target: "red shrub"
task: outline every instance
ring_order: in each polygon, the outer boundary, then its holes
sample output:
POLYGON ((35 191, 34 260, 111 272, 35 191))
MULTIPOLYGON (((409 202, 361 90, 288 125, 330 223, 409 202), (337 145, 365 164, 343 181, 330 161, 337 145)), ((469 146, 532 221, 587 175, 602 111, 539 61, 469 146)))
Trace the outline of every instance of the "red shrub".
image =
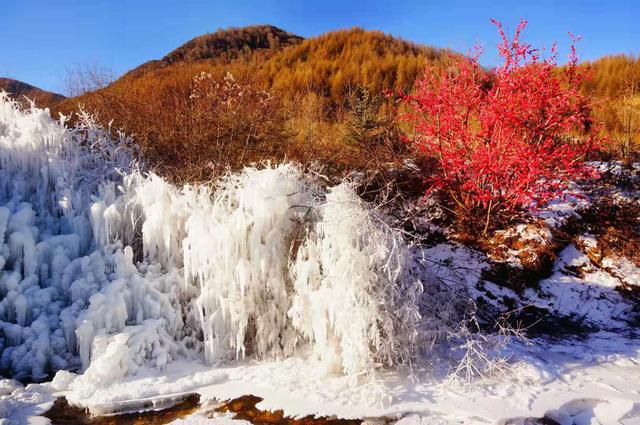
POLYGON ((484 71, 478 63, 479 48, 468 58, 453 58, 452 65, 439 74, 428 65, 422 78, 416 82, 415 92, 402 98, 412 109, 405 117, 415 124, 415 136, 410 142, 418 152, 436 160, 437 165, 431 186, 447 193, 456 206, 457 214, 467 217, 481 211, 486 216, 485 232, 494 212, 539 206, 563 192, 568 181, 589 172, 583 161, 596 144, 591 129, 589 100, 578 91, 584 75, 578 70, 574 44, 568 65, 560 70, 556 65, 557 55, 555 45, 549 58, 541 59, 537 50, 519 39, 527 21, 521 21, 512 40, 507 38, 500 23, 494 21, 503 40, 497 47, 505 63, 489 72, 484 71))

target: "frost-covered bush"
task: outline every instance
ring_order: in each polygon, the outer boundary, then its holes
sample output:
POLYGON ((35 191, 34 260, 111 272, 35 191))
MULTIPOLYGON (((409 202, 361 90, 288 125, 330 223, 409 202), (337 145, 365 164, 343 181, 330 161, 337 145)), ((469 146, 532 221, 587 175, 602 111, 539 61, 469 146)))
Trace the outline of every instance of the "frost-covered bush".
MULTIPOLYGON (((119 172, 131 170, 135 165, 136 150, 130 139, 120 133, 101 127, 87 114, 81 114, 77 124, 72 128, 65 128, 66 116, 57 121, 51 118, 48 111, 33 107, 24 111, 4 93, 0 92, 0 193, 1 199, 32 203, 35 209, 44 219, 48 217, 72 216, 83 213, 85 207, 90 202, 89 198, 106 179, 119 180, 119 172)), ((61 225, 70 226, 74 224, 63 221, 61 225)))
MULTIPOLYGON (((4 93, 0 94, 0 371, 21 378, 42 379, 54 370, 78 367, 78 346, 87 358, 92 337, 89 328, 90 319, 101 315, 95 313, 101 292, 118 292, 118 297, 109 298, 94 332, 114 326, 119 331, 124 325, 150 318, 157 318, 168 311, 162 318, 177 329, 175 316, 181 317, 173 308, 166 309, 171 297, 156 294, 150 288, 171 293, 175 284, 156 284, 154 279, 143 278, 124 251, 119 254, 93 237, 91 207, 92 200, 121 181, 122 173, 127 173, 136 167, 135 154, 129 139, 96 125, 88 115, 81 116, 79 124, 72 128, 64 127, 64 118, 57 122, 50 118, 48 111, 34 108, 22 111, 4 93), (121 304, 126 304, 126 319, 109 318, 122 310, 121 304), (122 283, 124 269, 133 270, 126 283, 122 283), (82 327, 78 333, 78 316, 82 313, 82 327), (130 291, 119 291, 124 286, 130 291)), ((166 281, 172 276, 161 276, 166 281)))
POLYGON ((98 386, 135 373, 141 364, 146 364, 151 367, 155 367, 161 370, 165 367, 167 363, 180 355, 185 356, 186 352, 184 347, 176 341, 173 335, 168 332, 166 327, 162 320, 154 319, 147 319, 136 325, 126 327, 120 332, 111 334, 105 329, 101 330, 94 343, 94 350, 92 362, 85 371, 78 385, 83 381, 88 382, 92 386, 98 386))
POLYGON ((422 282, 411 273, 411 255, 403 239, 382 220, 380 216, 358 197, 353 184, 343 183, 329 189, 325 199, 316 208, 318 220, 308 234, 291 265, 291 273, 294 286, 293 304, 289 314, 297 331, 313 344, 315 356, 326 363, 327 368, 351 374, 369 371, 380 365, 392 365, 408 362, 413 356, 421 318, 417 302, 422 292, 422 282))
POLYGON ((138 260, 143 258, 146 262, 159 264, 166 270, 182 266, 182 239, 186 236, 184 226, 189 210, 185 198, 180 190, 155 174, 145 174, 135 172, 124 176, 121 185, 109 184, 101 186, 101 197, 91 205, 91 215, 94 235, 99 242, 106 245, 119 244, 132 247, 138 260))
MULTIPOLYGON (((184 313, 197 322, 203 341, 206 360, 213 363, 243 356, 248 352, 259 357, 270 355, 290 355, 297 341, 286 317, 292 295, 286 279, 291 237, 309 208, 312 186, 303 179, 301 171, 291 164, 261 169, 249 168, 221 179, 215 186, 185 186, 180 190, 153 174, 147 176, 137 173, 126 176, 120 187, 104 186, 102 199, 92 205, 92 222, 96 238, 106 244, 118 243, 137 248, 138 257, 146 263, 159 265, 166 273, 179 270, 185 291, 194 295, 184 313)), ((119 321, 121 330, 129 314, 119 321)))
MULTIPOLYGON (((75 333, 80 356, 84 369, 88 368, 96 356, 96 337, 100 335, 122 333, 132 326, 140 326, 152 319, 156 324, 162 323, 162 333, 170 335, 177 341, 181 340, 185 333, 181 309, 179 308, 183 281, 177 272, 163 273, 158 268, 153 266, 136 268, 133 263, 133 253, 130 247, 126 247, 122 252, 116 252, 113 256, 115 269, 111 277, 113 280, 91 295, 86 309, 77 316, 75 333)), ((169 360, 175 357, 175 348, 168 352, 164 347, 158 347, 162 352, 150 350, 146 358, 163 358, 162 366, 169 360)))
POLYGON ((196 285, 200 291, 196 304, 203 330, 207 361, 217 361, 249 352, 260 357, 268 355, 291 355, 297 338, 288 321, 287 314, 291 301, 292 291, 287 279, 287 266, 292 238, 310 206, 312 188, 304 179, 299 169, 291 164, 259 170, 251 168, 223 179, 213 193, 206 189, 191 188, 186 192, 192 212, 186 223, 187 236, 184 241, 185 278, 196 285), (230 348, 236 352, 228 353, 230 348))

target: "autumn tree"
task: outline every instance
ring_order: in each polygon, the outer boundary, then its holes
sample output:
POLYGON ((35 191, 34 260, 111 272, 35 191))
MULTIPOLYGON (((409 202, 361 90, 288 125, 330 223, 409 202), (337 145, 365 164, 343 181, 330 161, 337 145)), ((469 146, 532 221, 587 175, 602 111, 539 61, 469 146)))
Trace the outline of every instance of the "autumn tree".
POLYGON ((438 73, 428 65, 422 78, 417 81, 414 93, 404 96, 403 100, 412 110, 404 118, 415 124, 415 136, 410 141, 417 152, 434 160, 437 165, 430 179, 432 189, 445 193, 459 219, 464 221, 482 216, 484 225, 475 230, 486 233, 493 219, 500 213, 539 206, 559 195, 565 190, 569 181, 591 173, 584 161, 596 144, 592 131, 589 99, 579 92, 583 76, 577 66, 577 58, 573 42, 568 65, 562 70, 558 70, 555 45, 549 58, 541 59, 540 52, 519 39, 527 21, 521 21, 512 39, 508 39, 501 24, 494 20, 501 37, 498 49, 504 63, 487 73, 483 71, 478 61, 480 54, 479 48, 469 57, 453 57, 450 68, 438 73))

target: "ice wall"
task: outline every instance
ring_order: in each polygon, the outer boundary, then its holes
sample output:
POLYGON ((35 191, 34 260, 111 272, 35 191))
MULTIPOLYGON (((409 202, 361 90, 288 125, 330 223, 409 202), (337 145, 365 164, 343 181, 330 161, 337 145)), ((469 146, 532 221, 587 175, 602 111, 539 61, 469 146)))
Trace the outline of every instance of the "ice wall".
POLYGON ((51 119, 47 111, 36 109, 21 111, 4 95, 0 97, 0 373, 38 380, 59 369, 80 369, 93 382, 107 382, 134 373, 143 365, 160 368, 179 357, 201 358, 213 365, 247 356, 270 359, 305 354, 307 345, 327 372, 357 374, 385 365, 408 362, 414 355, 421 317, 418 306, 423 284, 411 271, 412 256, 400 234, 385 224, 385 219, 357 196, 354 185, 348 182, 326 189, 312 180, 293 164, 244 169, 209 185, 175 187, 156 174, 142 172, 129 139, 97 125, 86 115, 74 129, 51 119))

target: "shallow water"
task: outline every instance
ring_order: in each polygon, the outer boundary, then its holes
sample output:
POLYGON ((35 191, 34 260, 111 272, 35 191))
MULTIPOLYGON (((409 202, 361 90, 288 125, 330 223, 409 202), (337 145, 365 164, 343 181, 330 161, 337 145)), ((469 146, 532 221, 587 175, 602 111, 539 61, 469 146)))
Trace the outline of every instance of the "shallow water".
MULTIPOLYGON (((137 412, 131 412, 106 416, 91 416, 87 410, 70 405, 64 397, 57 398, 50 410, 43 415, 51 420, 52 425, 163 425, 198 412, 201 408, 199 394, 191 394, 179 403, 166 409, 137 412)), ((218 413, 226 413, 232 415, 233 419, 245 420, 257 425, 360 425, 362 420, 307 416, 300 418, 294 418, 285 415, 283 410, 269 411, 261 410, 255 406, 263 399, 253 395, 248 395, 217 404, 213 409, 206 409, 211 413, 204 416, 212 416, 218 413)))
POLYGON ((79 424, 88 425, 157 425, 166 424, 182 417, 188 416, 198 410, 200 398, 198 394, 191 394, 182 401, 169 408, 158 410, 151 410, 140 412, 132 412, 107 416, 91 416, 87 410, 70 405, 64 397, 61 397, 56 400, 50 410, 43 415, 49 419, 53 425, 77 425, 79 424))

